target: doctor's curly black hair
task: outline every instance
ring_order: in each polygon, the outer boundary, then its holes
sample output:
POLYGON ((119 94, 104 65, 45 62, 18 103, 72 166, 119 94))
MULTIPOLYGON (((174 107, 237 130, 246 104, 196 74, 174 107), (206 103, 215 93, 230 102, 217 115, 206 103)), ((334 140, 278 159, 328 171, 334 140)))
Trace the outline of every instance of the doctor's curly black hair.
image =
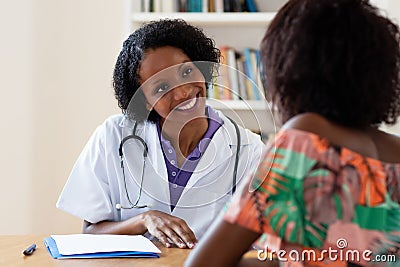
MULTIPOLYGON (((146 107, 145 97, 141 90, 137 91, 141 85, 138 74, 141 61, 144 53, 149 49, 154 49, 166 46, 170 46, 181 49, 192 61, 200 61, 220 63, 220 50, 216 48, 214 40, 207 37, 201 29, 191 25, 180 19, 164 19, 157 21, 149 22, 133 32, 123 44, 123 47, 116 62, 113 77, 113 85, 116 99, 118 100, 118 104, 124 113, 138 121, 150 121, 155 122, 159 115, 153 110, 149 113, 146 107), (129 106, 130 101, 135 94, 135 102, 129 106)), ((199 67, 207 83, 211 82, 214 74, 214 64, 205 64, 209 67, 199 67)))

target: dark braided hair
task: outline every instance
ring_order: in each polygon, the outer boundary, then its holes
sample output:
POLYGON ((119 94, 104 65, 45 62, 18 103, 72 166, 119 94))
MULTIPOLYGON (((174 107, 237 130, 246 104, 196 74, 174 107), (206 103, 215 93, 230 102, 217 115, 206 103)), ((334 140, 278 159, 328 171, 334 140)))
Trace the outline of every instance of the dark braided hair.
MULTIPOLYGON (((118 104, 124 113, 138 121, 148 120, 154 122, 156 121, 159 115, 153 109, 149 114, 145 104, 145 97, 141 90, 138 90, 141 85, 138 74, 141 61, 144 53, 150 49, 154 49, 166 46, 170 46, 181 49, 196 65, 196 61, 219 63, 220 59, 220 53, 219 49, 215 47, 215 43, 213 39, 207 37, 201 29, 191 25, 180 19, 165 19, 163 20, 155 21, 145 24, 130 35, 127 40, 123 43, 123 47, 119 55, 115 66, 113 78, 113 85, 116 99, 118 100, 118 104), (134 107, 130 106, 128 111, 128 105, 135 94, 135 98, 134 107)), ((214 64, 199 64, 198 66, 204 77, 207 84, 211 82, 214 74, 214 64)))

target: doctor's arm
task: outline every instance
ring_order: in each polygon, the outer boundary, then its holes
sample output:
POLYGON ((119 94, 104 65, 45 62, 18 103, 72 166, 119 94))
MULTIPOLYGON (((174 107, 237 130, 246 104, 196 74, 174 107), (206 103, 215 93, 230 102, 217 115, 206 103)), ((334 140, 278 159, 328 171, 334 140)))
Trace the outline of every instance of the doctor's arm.
POLYGON ((85 220, 83 224, 83 233, 92 234, 115 234, 138 235, 148 232, 159 240, 163 244, 167 247, 171 246, 168 240, 169 239, 177 246, 180 248, 192 248, 197 241, 197 240, 193 232, 183 219, 155 210, 150 210, 142 213, 123 221, 119 221, 115 222, 111 221, 103 221, 96 223, 91 223, 85 220))
POLYGON ((252 266, 250 267, 267 266, 279 266, 278 262, 267 262, 261 261, 256 258, 241 258, 246 253, 253 243, 260 235, 260 234, 247 229, 235 224, 231 224, 220 219, 219 219, 199 242, 190 254, 185 263, 184 267, 201 267, 205 266, 212 267, 229 267, 233 266, 237 267, 252 266))

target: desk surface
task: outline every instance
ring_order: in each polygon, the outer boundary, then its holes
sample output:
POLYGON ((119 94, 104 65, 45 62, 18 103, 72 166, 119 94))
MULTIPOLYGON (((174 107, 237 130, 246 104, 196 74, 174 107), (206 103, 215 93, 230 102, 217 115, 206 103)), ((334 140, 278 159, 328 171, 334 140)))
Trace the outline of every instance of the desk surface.
MULTIPOLYGON (((164 267, 178 267, 182 266, 186 258, 190 252, 190 249, 166 248, 159 243, 156 243, 157 247, 162 251, 159 258, 120 258, 98 259, 63 259, 61 260, 53 259, 48 252, 44 244, 44 238, 49 237, 42 235, 0 235, 0 267, 16 267, 20 266, 27 267, 96 267, 115 267, 113 266, 123 267, 127 266, 132 267, 147 267, 151 266, 164 267), (37 245, 36 251, 30 256, 23 256, 22 251, 34 243, 37 245)), ((250 251, 245 254, 245 258, 256 258, 256 251, 250 251)))
POLYGON ((54 266, 61 267, 111 267, 115 266, 122 267, 126 266, 133 267, 145 267, 149 266, 166 267, 172 266, 177 267, 182 266, 186 258, 191 250, 187 249, 171 248, 165 248, 164 246, 156 244, 162 252, 159 258, 121 258, 99 259, 65 259, 59 260, 51 258, 51 257, 46 248, 43 239, 48 236, 40 235, 22 235, 18 236, 14 235, 4 235, 0 237, 0 266, 5 267, 30 266, 39 267, 50 267, 54 266), (22 251, 34 243, 36 243, 37 247, 36 251, 30 256, 23 256, 22 251))

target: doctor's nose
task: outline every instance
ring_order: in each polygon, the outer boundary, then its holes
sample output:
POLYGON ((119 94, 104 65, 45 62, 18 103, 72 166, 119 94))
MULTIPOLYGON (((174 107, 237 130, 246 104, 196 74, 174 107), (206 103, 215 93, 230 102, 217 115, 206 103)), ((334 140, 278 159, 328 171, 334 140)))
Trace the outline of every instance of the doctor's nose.
POLYGON ((191 95, 191 94, 193 90, 191 85, 190 84, 186 84, 181 86, 180 86, 176 88, 172 91, 173 96, 175 100, 179 100, 184 99, 191 95))

